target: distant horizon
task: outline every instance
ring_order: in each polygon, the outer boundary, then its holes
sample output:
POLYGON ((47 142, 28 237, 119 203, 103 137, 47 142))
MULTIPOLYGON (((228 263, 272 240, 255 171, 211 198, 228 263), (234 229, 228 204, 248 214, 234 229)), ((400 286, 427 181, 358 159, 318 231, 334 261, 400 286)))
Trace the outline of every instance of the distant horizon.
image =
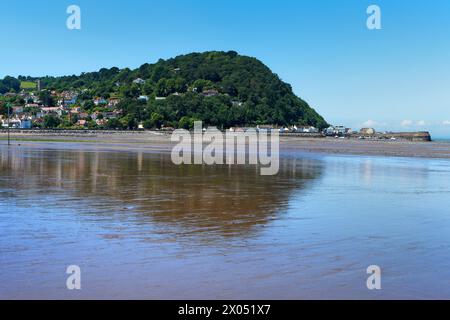
POLYGON ((450 0, 261 0, 257 1, 145 0, 24 0, 7 2, 0 14, 0 30, 4 30, 0 55, 0 255, 0 300, 152 300, 151 311, 184 318, 257 317, 277 318, 304 310, 302 301, 450 300, 450 258, 447 244, 450 240, 450 0))
MULTIPOLYGON (((369 120, 365 123, 363 123, 358 127, 353 127, 349 126, 344 123, 330 123, 335 126, 342 125, 350 128, 355 131, 358 131, 362 128, 374 128, 378 132, 421 132, 419 131, 429 132, 433 140, 450 140, 450 131, 445 134, 434 134, 432 129, 426 129, 426 124, 421 124, 415 123, 411 120, 404 120, 408 124, 390 125, 386 122, 381 121, 380 123, 367 123, 373 120, 369 120)), ((101 68, 109 69, 114 68, 135 70, 145 63, 154 64, 161 59, 166 60, 177 57, 173 56, 174 57, 159 58, 154 61, 150 61, 144 62, 135 67, 119 67, 117 66, 103 67, 96 70, 88 71, 82 71, 78 73, 55 75, 51 75, 37 76, 20 74, 18 75, 13 75, 9 74, 4 76, 12 76, 16 78, 21 76, 39 79, 47 77, 55 77, 78 76, 84 73, 89 73, 98 72, 101 68)), ((178 54, 177 56, 190 54, 200 52, 197 51, 178 54)), ((231 49, 229 50, 208 50, 211 51, 235 51, 231 49)), ((239 55, 243 55, 241 53, 236 51, 239 55)), ((258 59, 258 57, 250 57, 258 59)), ((439 123, 435 123, 435 125, 439 125, 439 123)), ((0 78, 5 77, 0 75, 0 78)), ((316 109, 319 113, 321 111, 316 109)), ((276 73, 273 69, 272 71, 276 73)))
MULTIPOLYGON (((362 123, 360 127, 354 127, 348 126, 344 123, 330 123, 335 126, 342 125, 349 127, 353 130, 357 131, 362 128, 374 128, 378 132, 390 131, 395 132, 418 132, 422 131, 426 132, 430 132, 433 139, 450 140, 450 131, 445 135, 440 134, 434 135, 432 130, 428 130, 425 126, 427 124, 414 124, 414 122, 405 126, 400 123, 400 126, 396 125, 390 125, 384 122, 370 124, 370 123, 362 123)), ((78 76, 84 73, 88 73, 97 72, 103 68, 110 69, 116 67, 120 69, 129 69, 131 70, 139 68, 142 65, 146 63, 151 64, 155 64, 160 58, 165 60, 177 57, 173 56, 174 57, 158 58, 157 60, 144 62, 137 66, 133 67, 126 67, 128 66, 120 67, 116 66, 104 67, 96 70, 86 71, 82 71, 78 73, 67 74, 57 75, 49 75, 39 76, 19 74, 20 75, 13 75, 9 74, 5 76, 12 76, 16 78, 21 76, 34 78, 39 79, 47 77, 58 77, 73 76, 78 76)), ((185 55, 193 53, 197 53, 199 51, 194 51, 178 54, 177 56, 182 55, 185 55)), ((229 50, 209 50, 212 51, 235 51, 231 49, 229 50)), ((0 79, 1 78, 5 77, 0 75, 0 79)), ((251 57, 257 59, 259 57, 251 57)), ((242 55, 241 53, 236 51, 239 54, 242 55)), ((321 111, 316 109, 319 113, 321 111)), ((437 122, 436 125, 440 125, 437 122)), ((276 73, 273 69, 272 71, 276 73)), ((369 122, 372 120, 367 120, 369 122)), ((298 97, 302 98, 301 96, 298 97)), ((309 103, 308 101, 305 102, 309 103)))
POLYGON ((450 136, 450 91, 450 66, 447 58, 450 51, 447 31, 450 26, 450 2, 443 0, 436 0, 431 7, 428 2, 420 0, 406 6, 402 3, 383 0, 371 1, 350 0, 345 2, 315 1, 285 1, 282 6, 274 0, 259 1, 258 6, 235 0, 211 3, 206 6, 199 0, 184 2, 172 0, 148 3, 135 0, 129 0, 126 4, 97 1, 77 0, 76 4, 81 8, 81 30, 68 30, 66 26, 67 8, 73 2, 63 1, 56 4, 50 0, 43 0, 38 2, 10 3, 8 10, 0 12, 0 28, 11 31, 4 35, 5 50, 0 51, 0 60, 5 62, 0 72, 0 76, 36 75, 63 76, 97 71, 101 68, 136 68, 143 64, 192 52, 235 50, 243 55, 255 57, 263 62, 284 81, 291 85, 295 94, 307 102, 330 123, 359 128, 370 122, 377 130, 408 131, 426 130, 437 136, 450 136), (366 25, 368 5, 376 4, 381 8, 382 30, 369 30, 366 25))

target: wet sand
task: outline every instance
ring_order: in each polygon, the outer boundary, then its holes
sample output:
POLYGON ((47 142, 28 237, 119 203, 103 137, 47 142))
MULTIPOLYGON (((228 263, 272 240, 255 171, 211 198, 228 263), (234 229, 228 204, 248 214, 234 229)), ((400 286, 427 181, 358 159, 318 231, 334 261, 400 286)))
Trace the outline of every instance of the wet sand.
MULTIPOLYGON (((280 137, 280 153, 317 153, 351 155, 385 156, 400 157, 439 158, 446 159, 450 158, 450 143, 442 142, 418 142, 383 140, 365 140, 329 138, 280 137)), ((42 147, 42 146, 72 149, 82 148, 87 149, 98 149, 121 151, 170 152, 174 144, 170 140, 170 134, 151 132, 137 132, 133 133, 127 132, 110 132, 88 133, 76 132, 68 134, 52 133, 35 133, 11 132, 12 145, 33 146, 42 147)), ((6 144, 7 133, 0 133, 0 144, 6 144)))
MULTIPOLYGON (((450 184, 450 164, 448 160, 391 157, 340 156, 296 152, 280 157, 280 172, 274 176, 261 176, 254 166, 176 166, 167 153, 155 152, 95 150, 96 145, 107 149, 108 143, 25 142, 32 146, 0 146, 0 299, 222 299, 252 300, 262 299, 450 299, 450 287, 445 279, 450 279, 450 184), (370 264, 382 268, 382 290, 367 290, 367 268, 370 264), (82 290, 66 290, 67 268, 70 264, 80 266, 82 290)), ((155 150, 143 143, 117 143, 118 150, 129 150, 135 146, 155 150)))
POLYGON ((404 157, 433 158, 439 158, 446 159, 450 158, 450 143, 444 142, 412 142, 406 141, 372 140, 342 139, 331 138, 317 139, 307 139, 281 138, 280 149, 287 151, 307 152, 320 153, 377 156, 404 157))

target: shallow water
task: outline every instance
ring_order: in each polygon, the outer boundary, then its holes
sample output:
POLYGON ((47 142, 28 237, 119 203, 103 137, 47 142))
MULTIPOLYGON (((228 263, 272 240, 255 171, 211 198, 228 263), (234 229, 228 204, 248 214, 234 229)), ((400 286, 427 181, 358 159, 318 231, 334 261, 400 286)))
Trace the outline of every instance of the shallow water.
POLYGON ((174 166, 168 155, 132 152, 86 151, 0 146, 0 298, 58 298, 235 299, 292 299, 315 298, 323 299, 350 298, 374 299, 387 298, 450 299, 450 161, 418 159, 348 156, 330 156, 294 153, 283 153, 280 172, 276 177, 260 176, 256 166, 174 166), (66 267, 79 264, 82 271, 82 290, 66 290, 66 267), (372 264, 382 267, 382 290, 368 290, 366 268, 372 264))

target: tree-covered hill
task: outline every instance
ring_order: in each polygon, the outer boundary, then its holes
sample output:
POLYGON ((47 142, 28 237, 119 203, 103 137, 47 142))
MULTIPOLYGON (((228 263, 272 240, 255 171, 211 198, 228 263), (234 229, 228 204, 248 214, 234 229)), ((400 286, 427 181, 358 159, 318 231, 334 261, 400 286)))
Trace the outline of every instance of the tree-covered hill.
MULTIPOLYGON (((293 94, 291 86, 283 81, 258 59, 240 55, 233 51, 227 52, 211 52, 187 54, 152 64, 144 64, 136 70, 112 68, 89 73, 84 73, 78 76, 50 77, 40 78, 42 88, 56 91, 71 90, 80 92, 77 102, 88 111, 93 108, 91 101, 97 97, 106 98, 117 97, 121 99, 119 106, 131 123, 147 121, 148 126, 157 122, 163 123, 167 126, 186 127, 195 120, 202 120, 208 125, 215 125, 223 128, 238 125, 276 124, 281 125, 312 125, 322 129, 327 125, 326 121, 304 101, 293 94)), ((38 79, 29 77, 19 77, 20 81, 32 81, 38 79)), ((8 77, 8 83, 14 82, 8 77)))

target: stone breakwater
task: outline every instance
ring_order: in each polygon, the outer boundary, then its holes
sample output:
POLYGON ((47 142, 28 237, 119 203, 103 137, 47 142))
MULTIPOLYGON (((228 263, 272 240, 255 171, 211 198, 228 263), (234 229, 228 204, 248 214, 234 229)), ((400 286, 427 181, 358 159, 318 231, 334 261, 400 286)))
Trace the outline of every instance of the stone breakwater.
POLYGON ((428 142, 433 141, 429 132, 389 132, 387 133, 377 133, 373 135, 352 134, 351 137, 354 138, 358 138, 386 140, 400 140, 416 142, 428 142))
MULTIPOLYGON (((16 135, 52 136, 91 137, 98 136, 114 136, 119 137, 132 136, 137 137, 150 134, 155 135, 170 135, 173 131, 153 131, 137 130, 133 131, 125 130, 77 130, 55 129, 11 129, 10 133, 16 135)), ((365 135, 358 133, 354 133, 346 136, 346 138, 355 139, 386 140, 396 140, 416 142, 427 142, 432 141, 430 133, 425 131, 423 132, 399 132, 377 133, 373 135, 365 135)), ((323 133, 280 133, 280 137, 305 138, 327 138, 323 133)), ((5 134, 9 131, 5 129, 0 129, 0 134, 5 134)))
MULTIPOLYGON (((372 135, 364 135, 359 133, 355 133, 345 136, 345 138, 356 139, 384 140, 395 140, 415 142, 428 142, 432 141, 431 136, 429 132, 390 132, 386 133, 376 133, 372 135)), ((281 137, 314 138, 326 138, 325 134, 319 133, 281 133, 280 135, 281 137)), ((333 136, 328 138, 334 138, 333 136)))

